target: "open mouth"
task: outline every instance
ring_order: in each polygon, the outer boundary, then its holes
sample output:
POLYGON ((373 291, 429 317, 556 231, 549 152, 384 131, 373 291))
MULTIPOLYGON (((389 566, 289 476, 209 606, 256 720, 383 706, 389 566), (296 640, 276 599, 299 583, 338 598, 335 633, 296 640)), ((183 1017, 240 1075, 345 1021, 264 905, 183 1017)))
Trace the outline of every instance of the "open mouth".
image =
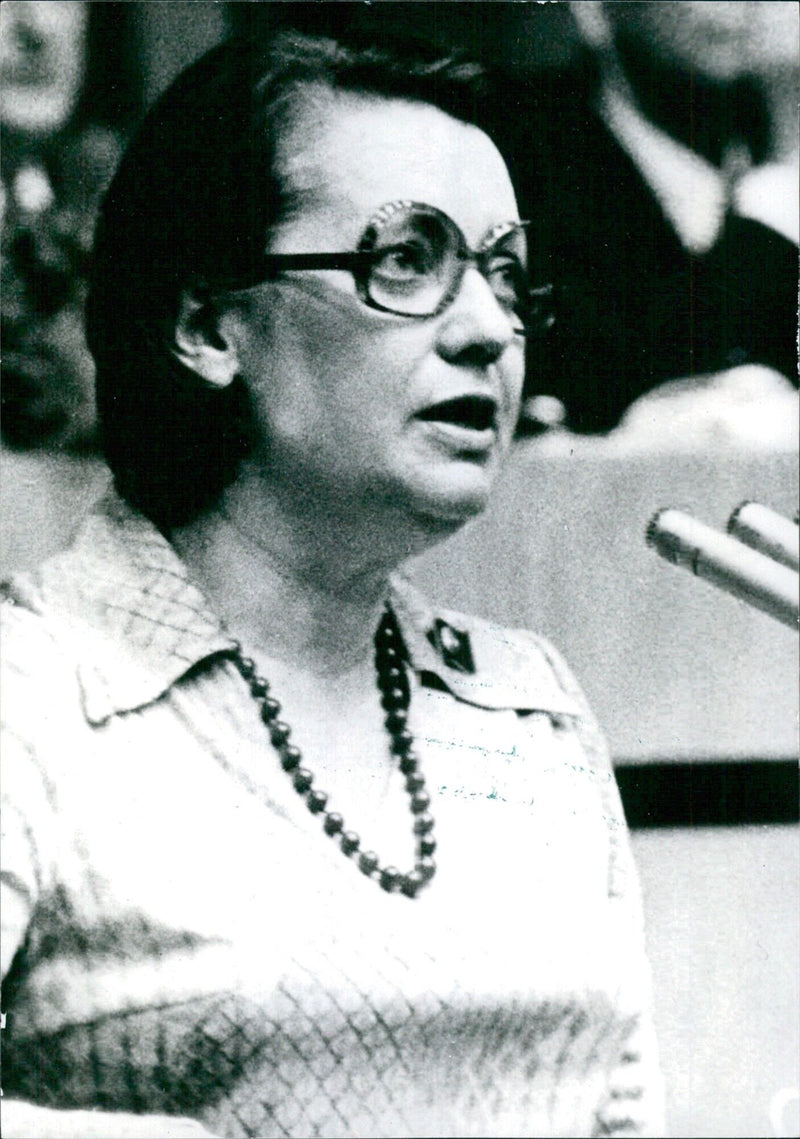
POLYGON ((483 432, 494 428, 496 424, 497 405, 494 400, 486 396, 475 395, 460 397, 432 405, 419 413, 417 418, 429 422, 443 423, 469 430, 483 432))

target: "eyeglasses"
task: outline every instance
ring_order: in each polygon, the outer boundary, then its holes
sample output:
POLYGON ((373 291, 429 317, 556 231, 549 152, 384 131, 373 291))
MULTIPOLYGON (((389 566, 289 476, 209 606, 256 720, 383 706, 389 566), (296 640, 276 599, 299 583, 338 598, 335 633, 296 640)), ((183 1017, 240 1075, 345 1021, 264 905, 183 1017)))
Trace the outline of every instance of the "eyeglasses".
POLYGON ((371 309, 411 318, 428 318, 442 313, 456 298, 468 266, 473 263, 487 281, 500 307, 509 314, 515 334, 526 336, 541 333, 552 324, 550 285, 531 288, 528 271, 527 222, 511 221, 494 225, 477 251, 471 251, 461 230, 448 215, 429 205, 403 200, 383 205, 371 219, 355 252, 265 254, 260 262, 267 280, 290 270, 343 270, 352 273, 360 300, 371 309))

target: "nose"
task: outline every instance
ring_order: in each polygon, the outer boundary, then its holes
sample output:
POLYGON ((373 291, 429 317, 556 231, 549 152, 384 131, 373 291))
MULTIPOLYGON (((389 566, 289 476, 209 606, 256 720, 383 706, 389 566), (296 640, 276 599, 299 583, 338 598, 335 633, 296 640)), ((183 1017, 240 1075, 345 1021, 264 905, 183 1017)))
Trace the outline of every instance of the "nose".
POLYGON ((446 309, 440 324, 437 346, 440 355, 449 362, 484 367, 496 362, 515 341, 519 340, 512 317, 499 303, 488 283, 475 265, 468 265, 458 292, 450 306, 446 309))

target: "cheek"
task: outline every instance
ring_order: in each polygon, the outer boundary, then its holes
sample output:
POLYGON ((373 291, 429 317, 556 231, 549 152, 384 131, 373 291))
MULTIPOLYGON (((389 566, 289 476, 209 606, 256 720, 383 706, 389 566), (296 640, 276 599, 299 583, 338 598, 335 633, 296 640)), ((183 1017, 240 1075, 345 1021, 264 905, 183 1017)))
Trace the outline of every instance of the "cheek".
POLYGON ((238 344, 240 370, 260 409, 265 424, 281 433, 296 434, 319 430, 330 436, 334 422, 355 430, 360 422, 372 427, 399 419, 409 399, 414 377, 430 348, 430 334, 423 329, 389 324, 376 314, 324 306, 311 297, 305 305, 276 289, 270 303, 248 313, 238 344))

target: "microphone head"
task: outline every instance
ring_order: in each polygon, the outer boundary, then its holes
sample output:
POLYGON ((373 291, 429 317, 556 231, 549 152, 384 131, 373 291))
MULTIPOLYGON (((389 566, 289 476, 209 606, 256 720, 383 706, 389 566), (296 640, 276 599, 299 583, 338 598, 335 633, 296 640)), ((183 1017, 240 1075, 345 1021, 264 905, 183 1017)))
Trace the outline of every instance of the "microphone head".
POLYGON ((749 500, 744 500, 733 510, 728 520, 726 529, 728 533, 735 532, 737 521, 740 515, 745 509, 754 504, 749 500))
POLYGON ((660 556, 675 565, 682 565, 687 564, 687 557, 686 538, 679 526, 676 531, 674 523, 685 517, 672 508, 662 508, 654 514, 648 523, 645 534, 646 545, 653 547, 660 556), (670 516, 674 525, 670 526, 670 516))

